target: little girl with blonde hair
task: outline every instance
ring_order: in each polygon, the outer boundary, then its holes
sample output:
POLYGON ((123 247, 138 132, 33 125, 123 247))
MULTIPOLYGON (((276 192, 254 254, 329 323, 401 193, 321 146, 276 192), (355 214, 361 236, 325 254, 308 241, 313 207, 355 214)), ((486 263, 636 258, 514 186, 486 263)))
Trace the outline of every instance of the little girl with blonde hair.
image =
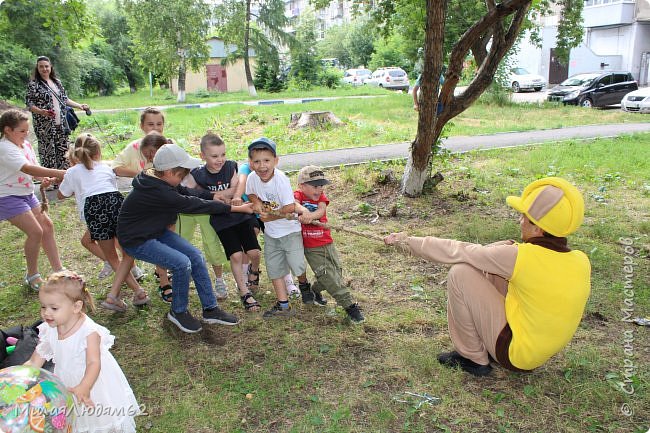
MULTIPOLYGON (((116 175, 108 165, 101 162, 101 145, 93 135, 84 132, 76 138, 70 158, 79 162, 67 170, 65 177, 58 190, 58 196, 62 199, 72 195, 76 196, 79 212, 86 223, 91 240, 96 241, 106 261, 108 261, 113 269, 119 269, 120 259, 116 250, 115 237, 117 226, 117 219, 123 198, 117 187, 116 175)), ((146 293, 130 273, 126 278, 126 283, 135 293, 133 300, 133 305, 142 305, 150 302, 146 293)), ((104 308, 116 311, 126 311, 126 306, 119 296, 119 290, 115 294, 112 290, 100 305, 104 308)))
POLYGON ((54 374, 61 379, 75 398, 76 421, 74 431, 78 433, 122 432, 129 433, 136 431, 134 417, 140 413, 138 404, 125 376, 115 359, 109 351, 114 342, 114 338, 106 328, 97 324, 85 314, 86 310, 94 310, 93 301, 82 276, 71 271, 65 270, 51 275, 39 292, 41 316, 44 322, 38 326, 39 334, 39 342, 34 353, 26 364, 41 368, 46 360, 54 361, 54 374))

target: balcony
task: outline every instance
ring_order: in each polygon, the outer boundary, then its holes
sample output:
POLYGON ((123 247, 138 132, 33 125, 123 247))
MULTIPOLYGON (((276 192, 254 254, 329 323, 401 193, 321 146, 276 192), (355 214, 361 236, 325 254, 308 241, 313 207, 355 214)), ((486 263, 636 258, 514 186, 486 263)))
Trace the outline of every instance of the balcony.
POLYGON ((608 26, 615 26, 625 24, 631 24, 635 22, 635 0, 586 0, 584 6, 583 14, 584 20, 584 27, 588 28, 608 26))

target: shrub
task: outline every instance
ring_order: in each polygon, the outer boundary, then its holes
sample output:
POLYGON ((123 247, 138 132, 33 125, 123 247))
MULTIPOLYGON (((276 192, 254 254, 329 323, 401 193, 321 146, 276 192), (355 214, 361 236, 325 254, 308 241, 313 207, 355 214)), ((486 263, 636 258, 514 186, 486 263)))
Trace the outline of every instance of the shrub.
POLYGON ((0 96, 3 99, 23 99, 25 95, 27 84, 34 66, 34 61, 35 57, 28 49, 8 43, 4 38, 0 37, 0 96))
POLYGON ((318 81, 319 85, 329 88, 336 88, 340 86, 343 73, 339 69, 333 68, 328 67, 319 72, 318 81))

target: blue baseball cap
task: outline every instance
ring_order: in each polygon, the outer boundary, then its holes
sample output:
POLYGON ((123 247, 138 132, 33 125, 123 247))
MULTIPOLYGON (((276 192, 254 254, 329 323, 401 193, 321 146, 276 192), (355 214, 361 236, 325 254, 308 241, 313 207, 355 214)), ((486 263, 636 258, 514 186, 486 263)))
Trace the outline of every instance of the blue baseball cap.
POLYGON ((259 149, 266 149, 271 150, 275 157, 277 156, 276 151, 276 143, 273 141, 265 137, 261 137, 252 141, 248 148, 249 158, 252 150, 259 149))

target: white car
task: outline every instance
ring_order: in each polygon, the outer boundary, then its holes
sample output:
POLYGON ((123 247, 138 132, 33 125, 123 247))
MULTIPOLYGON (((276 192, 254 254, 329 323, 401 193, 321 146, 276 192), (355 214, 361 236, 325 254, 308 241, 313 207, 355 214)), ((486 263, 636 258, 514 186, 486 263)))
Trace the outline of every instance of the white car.
POLYGON ((515 67, 510 70, 511 73, 508 81, 509 86, 514 93, 518 93, 522 90, 530 90, 539 91, 543 89, 547 84, 546 80, 540 75, 529 73, 526 69, 519 67, 515 67))
POLYGON ((371 71, 367 69, 350 69, 346 70, 342 80, 346 83, 355 86, 364 84, 367 78, 369 78, 371 74, 371 71))
POLYGON ((387 67, 385 68, 379 68, 373 72, 371 76, 364 82, 368 85, 372 85, 392 89, 408 91, 410 85, 407 73, 403 69, 396 67, 387 67))
POLYGON ((628 112, 645 113, 650 114, 650 87, 645 87, 626 94, 621 101, 621 109, 628 112))

